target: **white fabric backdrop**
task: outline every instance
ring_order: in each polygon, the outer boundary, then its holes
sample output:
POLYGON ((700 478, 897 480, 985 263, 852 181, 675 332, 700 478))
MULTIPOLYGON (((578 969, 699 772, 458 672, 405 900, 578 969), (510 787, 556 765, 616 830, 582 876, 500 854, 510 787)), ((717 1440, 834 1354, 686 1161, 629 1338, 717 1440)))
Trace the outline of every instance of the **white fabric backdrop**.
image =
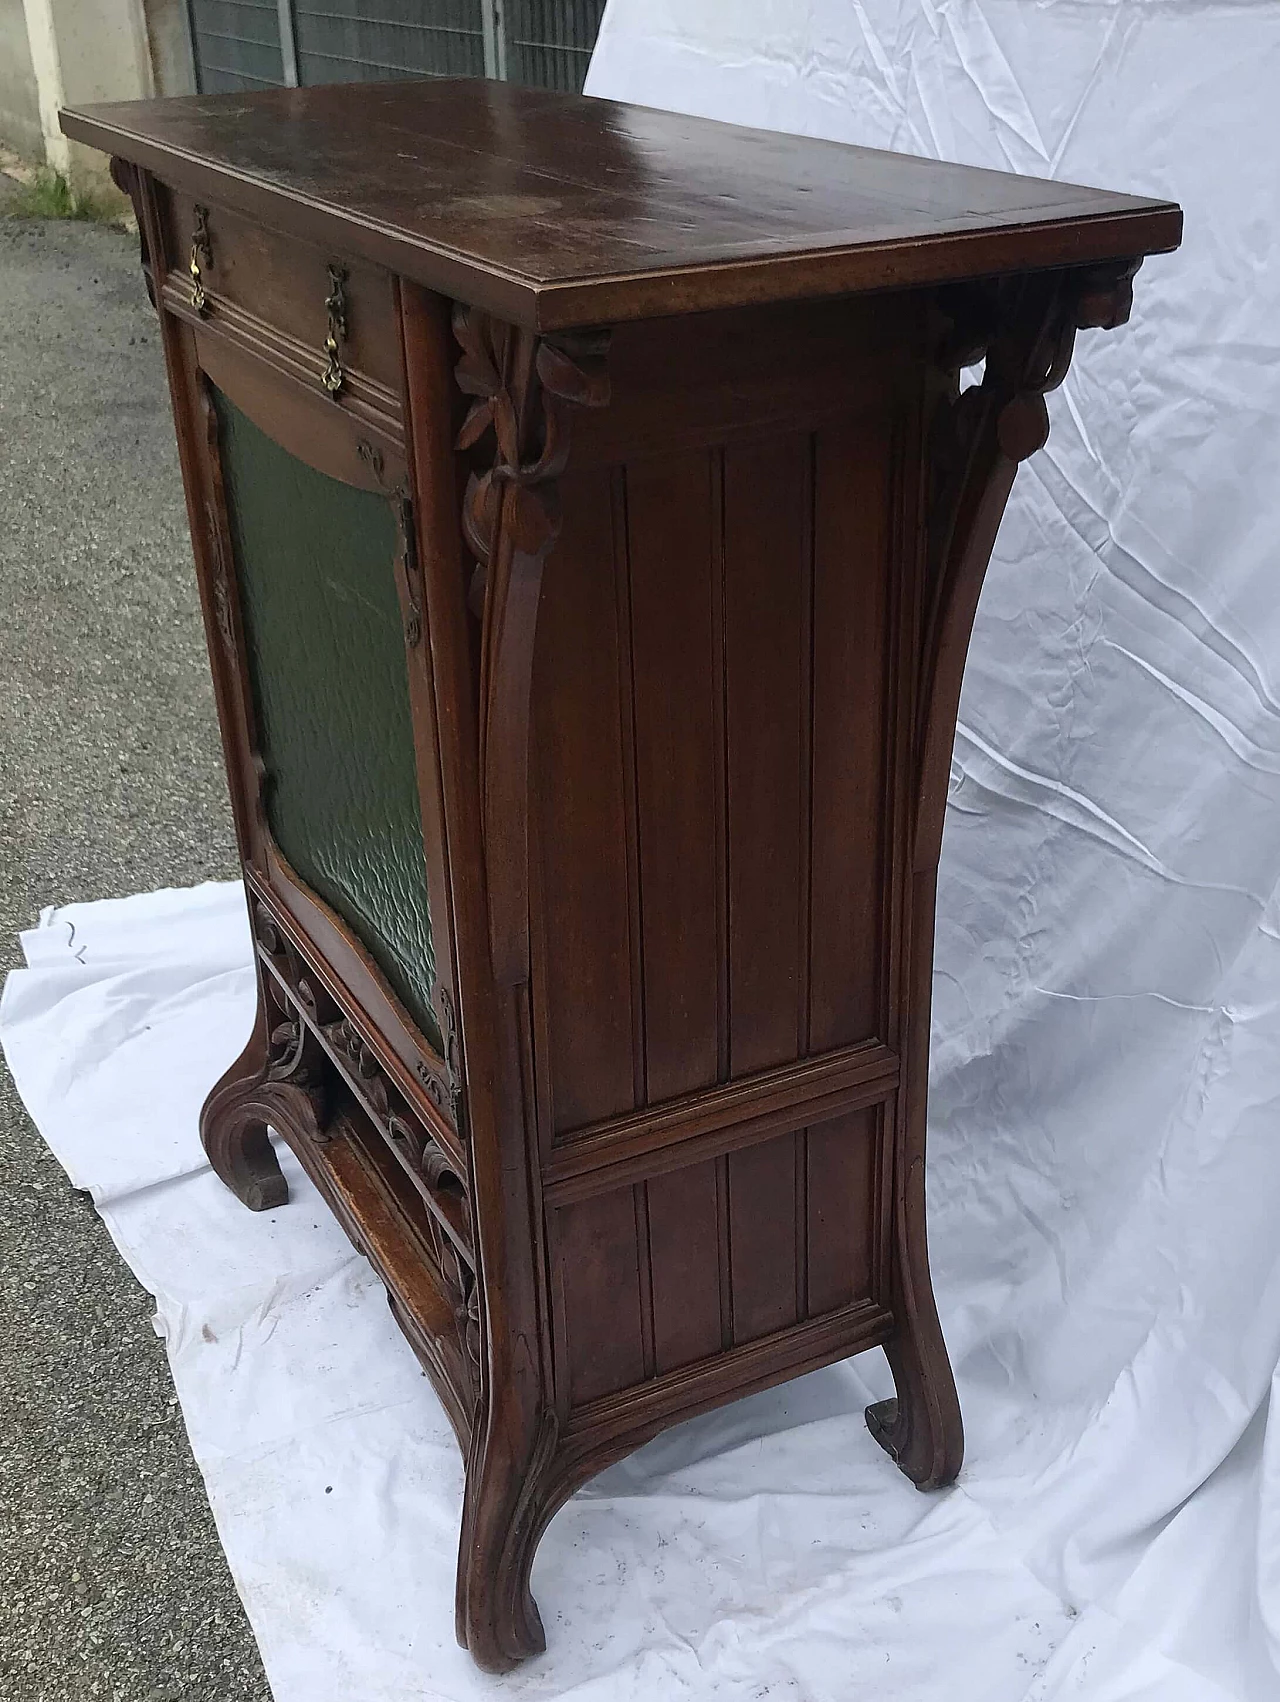
POLYGON ((463 1474, 445 1416, 388 1313, 383 1292, 286 1152, 282 1157, 294 1196, 282 1209, 255 1217, 205 1167, 195 1128, 201 1098, 250 1030, 254 995, 243 894, 229 884, 62 908, 22 937, 29 967, 10 974, 0 1006, 0 1035, 24 1100, 75 1184, 89 1189, 124 1258, 153 1293, 189 1435, 277 1702, 480 1702, 500 1696, 598 1702, 666 1702, 667 1697, 843 1702, 872 1688, 884 1702, 1020 1702, 1073 1624, 1069 1604, 1032 1574, 966 1493, 918 1496, 865 1432, 862 1405, 889 1390, 880 1355, 834 1367, 678 1428, 595 1480, 555 1518, 540 1547, 533 1578, 551 1643, 547 1657, 498 1682, 479 1674, 453 1641, 452 1587, 463 1474))
POLYGON ((612 0, 588 86, 657 104, 1177 197, 1188 209, 1187 245, 1139 274, 1135 323, 1120 334, 1083 336, 1047 451, 1021 473, 980 614, 962 714, 940 889, 930 1223, 937 1288, 966 1413, 969 1461, 954 1492, 916 1496, 863 1431, 861 1403, 888 1388, 875 1355, 684 1425, 595 1481, 552 1522, 533 1574, 552 1646, 546 1658, 495 1684, 452 1646, 451 1597, 461 1473, 451 1436, 367 1269, 289 1164, 295 1199, 266 1217, 247 1214, 204 1168, 194 1125, 200 1098, 248 1033, 251 987, 242 899, 231 887, 66 908, 23 938, 30 967, 9 977, 0 1029, 23 1098, 77 1185, 90 1187, 122 1253, 153 1292, 194 1449, 279 1702, 411 1702, 513 1695, 618 1702, 689 1699, 922 1702, 1273 1702, 1280 1692, 1280 1431, 1268 1405, 1280 1349, 1280 1147, 1276 1135, 1280 1061, 1280 718, 1277 714, 1280 390, 1276 95, 1280 88, 1280 5, 1007 0, 983 3, 612 0))
POLYGON ((1046 451, 1021 472, 981 603, 964 691, 940 884, 932 1116, 932 1250, 944 1321, 960 1375, 970 1443, 965 1487, 1053 1592, 1085 1614, 1069 1641, 1079 1666, 1062 1695, 1171 1696, 1134 1651, 1157 1648, 1238 1696, 1280 1695, 1280 1425, 1267 1410, 1280 1347, 1280 909, 1280 24, 1280 5, 1169 0, 703 0, 611 0, 587 90, 719 118, 1176 199, 1187 210, 1184 248, 1142 268, 1127 330, 1081 336, 1046 451), (1090 1603, 1120 1622, 1100 1633, 1090 1603))

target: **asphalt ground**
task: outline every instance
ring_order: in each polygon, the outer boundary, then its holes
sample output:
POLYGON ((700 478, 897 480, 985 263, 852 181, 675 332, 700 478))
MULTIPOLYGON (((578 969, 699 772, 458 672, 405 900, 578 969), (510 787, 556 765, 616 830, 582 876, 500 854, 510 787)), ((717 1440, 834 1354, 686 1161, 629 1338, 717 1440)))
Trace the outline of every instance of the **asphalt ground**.
MULTIPOLYGON (((0 970, 20 961, 16 936, 46 905, 233 876, 233 843, 157 331, 138 267, 136 237, 94 224, 21 220, 4 215, 9 181, 0 176, 0 970)), ((6 1071, 0 1070, 0 1696, 7 1702, 252 1702, 269 1697, 256 1648, 225 1563, 152 1321, 153 1305, 119 1258, 86 1195, 74 1191, 27 1118, 6 1071)))

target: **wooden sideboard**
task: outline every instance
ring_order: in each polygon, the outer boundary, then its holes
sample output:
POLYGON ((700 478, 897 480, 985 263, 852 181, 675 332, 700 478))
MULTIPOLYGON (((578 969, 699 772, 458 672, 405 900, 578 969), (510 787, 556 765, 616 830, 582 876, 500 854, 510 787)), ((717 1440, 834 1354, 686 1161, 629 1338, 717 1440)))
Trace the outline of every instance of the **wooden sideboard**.
POLYGON ((504 1669, 544 1645, 528 1571, 545 1523, 584 1478, 681 1418, 855 1352, 884 1347, 898 1394, 867 1412, 871 1432, 921 1488, 949 1484, 961 1465, 961 1419, 929 1282, 924 1217, 924 1154, 935 877, 963 663, 982 578, 1016 469, 1047 437, 1046 395, 1064 376, 1078 330, 1123 323, 1140 258, 1178 245, 1182 215, 1172 205, 486 82, 430 81, 202 97, 65 112, 66 133, 109 152, 137 211, 147 283, 160 318, 257 961, 259 1008, 253 1039, 208 1097, 201 1131, 215 1171, 255 1210, 286 1199, 268 1130, 284 1138, 372 1265, 454 1424, 467 1466, 456 1599, 458 1637, 484 1668, 504 1669))

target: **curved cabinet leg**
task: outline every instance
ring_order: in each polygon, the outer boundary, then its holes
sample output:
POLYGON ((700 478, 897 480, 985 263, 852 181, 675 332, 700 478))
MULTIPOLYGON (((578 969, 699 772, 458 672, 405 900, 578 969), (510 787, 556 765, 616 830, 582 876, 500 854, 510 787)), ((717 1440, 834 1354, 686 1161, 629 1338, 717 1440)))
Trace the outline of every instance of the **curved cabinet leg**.
POLYGON ((934 1308, 930 1303, 928 1320, 919 1316, 885 1347, 898 1394, 866 1408, 866 1422, 872 1435, 920 1490, 943 1488, 955 1481, 963 1460, 963 1425, 954 1381, 934 1308))
POLYGON ((896 1397, 869 1406, 865 1415, 870 1433, 920 1490, 943 1488, 955 1480, 963 1461, 963 1424, 957 1393, 930 1283, 926 1238, 923 1157, 915 1157, 904 1180, 895 1221, 894 1308, 897 1332, 885 1346, 896 1389, 896 1397))
POLYGON ((288 1201, 288 1185, 272 1148, 265 1121, 253 1113, 241 1117, 223 1116, 204 1143, 212 1168, 243 1204, 253 1211, 265 1211, 282 1205, 288 1201))
POLYGON ((254 1030, 244 1050, 209 1093, 200 1116, 200 1137, 214 1172, 250 1210, 263 1211, 284 1204, 289 1190, 268 1135, 269 1126, 293 1143, 327 1140, 336 1072, 301 1015, 279 991, 272 992, 259 971, 258 1008, 254 1030))
POLYGON ((897 1395, 865 1409, 869 1432, 920 1489, 944 1488, 955 1480, 963 1460, 963 1426, 954 1380, 933 1297, 927 1247, 925 1187, 925 1150, 936 869, 915 872, 910 908, 910 1009, 896 1159, 891 1285, 895 1335, 885 1346, 897 1395))
POLYGON ((267 1124, 267 1108, 262 1099, 267 1053, 262 1015, 245 1050, 210 1092, 201 1111, 200 1136, 212 1169, 243 1204, 253 1211, 267 1210, 286 1203, 289 1189, 270 1141, 267 1124))
POLYGON ((484 1671, 503 1672, 545 1649, 545 1634, 529 1581, 536 1546, 552 1510, 548 1504, 549 1470, 555 1452, 557 1429, 553 1413, 545 1410, 523 1461, 517 1458, 500 1423, 491 1424, 488 1435, 474 1443, 469 1460, 457 1575, 457 1639, 484 1671))

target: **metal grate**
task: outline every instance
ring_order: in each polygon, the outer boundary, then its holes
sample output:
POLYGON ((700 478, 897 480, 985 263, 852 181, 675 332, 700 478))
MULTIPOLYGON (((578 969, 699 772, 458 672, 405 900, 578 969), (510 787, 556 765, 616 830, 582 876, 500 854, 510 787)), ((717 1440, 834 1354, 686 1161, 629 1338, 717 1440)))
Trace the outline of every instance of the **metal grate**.
POLYGON ((580 93, 603 15, 605 0, 507 0, 505 8, 506 74, 509 79, 529 86, 580 93))
POLYGON ((428 75, 495 76, 535 87, 580 92, 603 15, 605 0, 185 0, 198 90, 203 93, 288 85, 380 80, 428 75))
POLYGON ((186 0, 197 87, 203 94, 278 86, 285 82, 277 0, 186 0))
POLYGON ((485 70, 483 0, 296 0, 294 12, 298 78, 302 85, 335 82, 390 79, 426 75, 483 76, 485 70))

